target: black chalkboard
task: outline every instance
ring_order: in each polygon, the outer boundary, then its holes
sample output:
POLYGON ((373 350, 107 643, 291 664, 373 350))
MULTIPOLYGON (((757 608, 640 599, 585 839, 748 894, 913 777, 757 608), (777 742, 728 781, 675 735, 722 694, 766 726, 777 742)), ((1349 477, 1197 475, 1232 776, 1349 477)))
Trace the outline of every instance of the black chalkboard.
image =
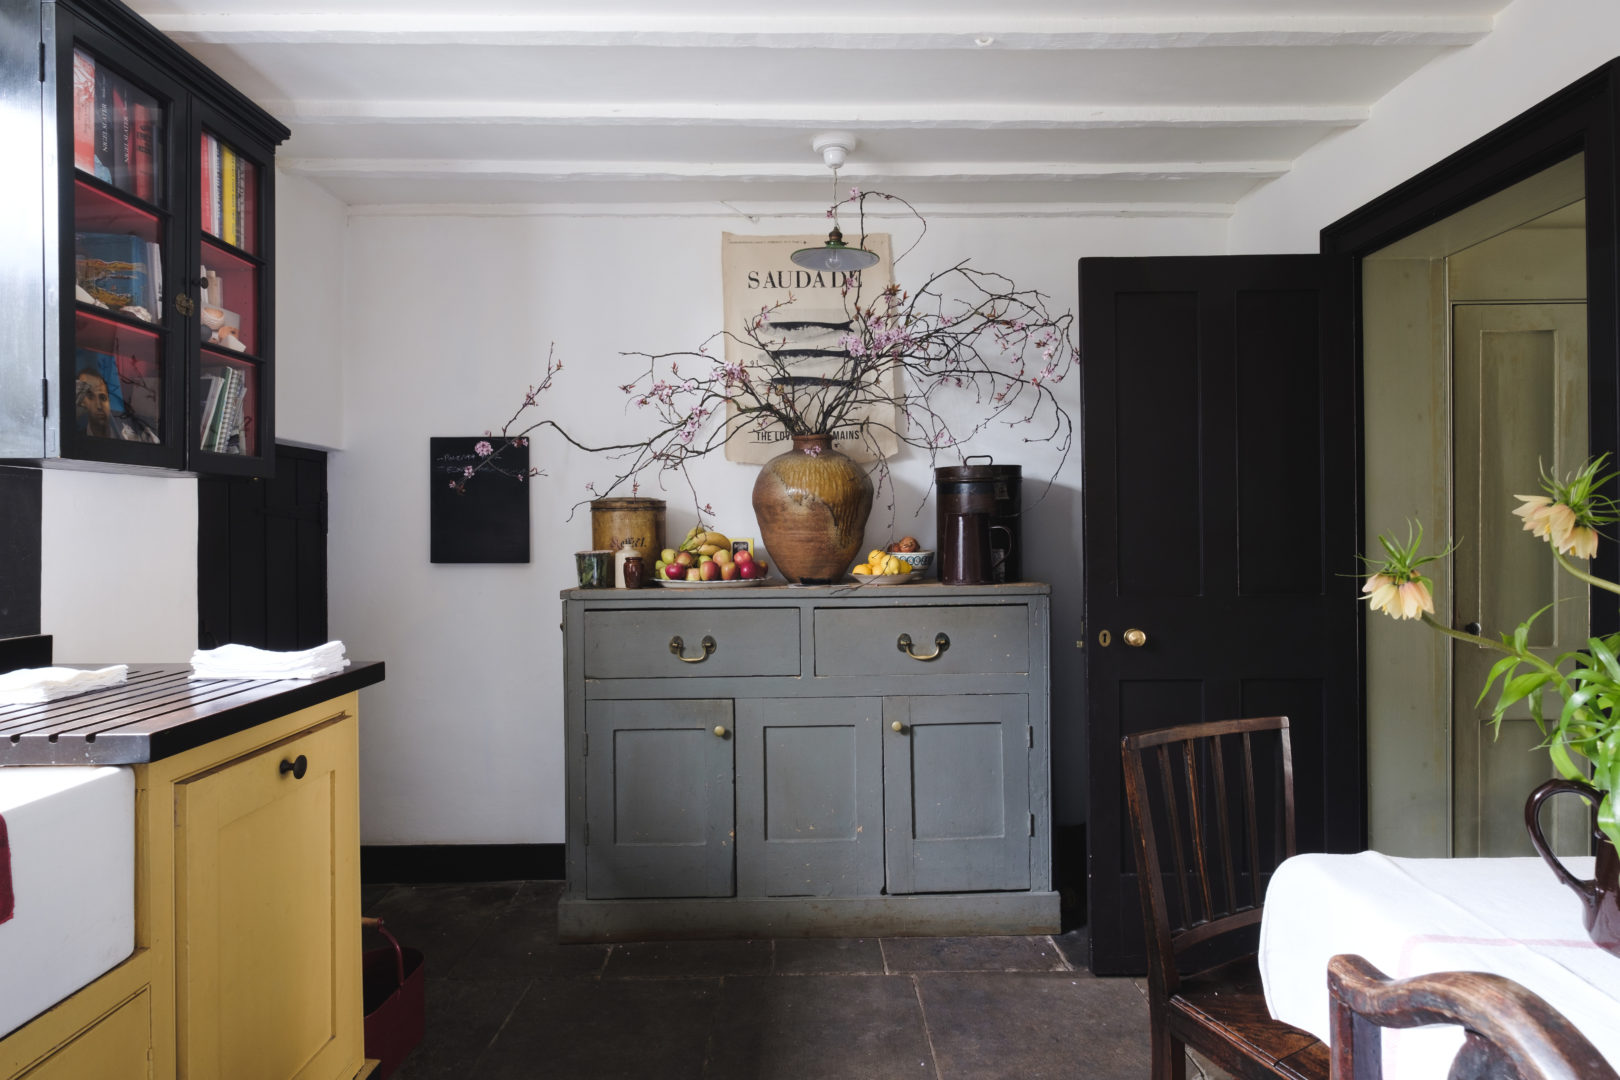
POLYGON ((430 557, 432 563, 526 563, 530 561, 529 480, 520 478, 528 472, 529 452, 527 444, 508 445, 509 441, 487 436, 430 438, 430 557), (483 469, 461 486, 467 468, 482 460, 474 447, 486 441, 499 453, 498 468, 483 469))

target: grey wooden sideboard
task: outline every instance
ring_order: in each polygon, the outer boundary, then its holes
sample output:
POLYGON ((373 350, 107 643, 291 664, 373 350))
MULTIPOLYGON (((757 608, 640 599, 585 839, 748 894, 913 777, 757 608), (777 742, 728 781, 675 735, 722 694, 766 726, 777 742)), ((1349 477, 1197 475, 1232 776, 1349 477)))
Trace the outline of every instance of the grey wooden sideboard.
POLYGON ((775 586, 709 589, 566 590, 564 596, 568 885, 559 907, 559 934, 566 941, 731 936, 842 936, 1048 933, 1059 929, 1059 900, 1052 888, 1049 740, 1049 586, 1029 583, 972 587, 928 583, 902 586, 775 586))

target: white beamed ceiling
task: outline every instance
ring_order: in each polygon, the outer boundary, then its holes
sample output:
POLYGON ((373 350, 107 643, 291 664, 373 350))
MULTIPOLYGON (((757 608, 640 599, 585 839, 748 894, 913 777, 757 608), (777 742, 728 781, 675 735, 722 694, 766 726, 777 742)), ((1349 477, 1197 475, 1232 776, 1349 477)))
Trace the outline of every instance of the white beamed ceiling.
POLYGON ((814 5, 638 0, 471 0, 454 6, 418 0, 339 0, 310 13, 308 0, 132 0, 135 9, 293 129, 277 160, 355 206, 525 207, 535 212, 769 213, 828 202, 831 176, 809 144, 817 132, 845 129, 859 137, 839 184, 891 190, 936 213, 1226 215, 1242 195, 1282 173, 1311 144, 1363 121, 1381 96, 1427 61, 1482 39, 1507 0, 900 0, 825 0, 814 5))

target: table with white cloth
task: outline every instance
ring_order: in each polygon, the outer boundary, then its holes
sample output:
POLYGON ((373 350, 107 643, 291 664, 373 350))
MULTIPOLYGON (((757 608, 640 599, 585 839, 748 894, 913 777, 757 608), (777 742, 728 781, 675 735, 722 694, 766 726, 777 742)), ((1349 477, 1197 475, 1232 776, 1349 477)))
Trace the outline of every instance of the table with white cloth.
MULTIPOLYGON (((1359 954, 1393 979, 1442 971, 1484 971, 1506 976, 1526 986, 1563 1014, 1620 1070, 1620 958, 1596 947, 1583 928, 1581 902, 1539 858, 1444 859, 1394 858, 1370 851, 1354 855, 1306 854, 1287 859, 1276 871, 1266 894, 1257 960, 1272 1016, 1330 1041, 1327 961, 1338 953, 1359 954)), ((1462 1040, 1461 1028, 1449 1026, 1383 1032, 1385 1075, 1388 1080, 1443 1078, 1462 1040)), ((1591 878, 1594 860, 1589 857, 1563 860, 1576 877, 1591 878)))

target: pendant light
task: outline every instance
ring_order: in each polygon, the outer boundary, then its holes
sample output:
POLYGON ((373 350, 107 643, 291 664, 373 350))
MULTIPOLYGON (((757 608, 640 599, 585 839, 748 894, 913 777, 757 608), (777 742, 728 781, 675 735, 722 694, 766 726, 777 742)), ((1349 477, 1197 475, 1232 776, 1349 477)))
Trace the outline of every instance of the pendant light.
POLYGON ((876 264, 880 257, 869 250, 847 244, 837 223, 838 189, 837 174, 848 153, 856 145, 855 135, 848 133, 825 133, 814 137, 812 147, 821 154, 824 163, 832 172, 832 215, 835 223, 824 245, 796 250, 790 257, 794 264, 806 269, 818 271, 848 272, 866 269, 876 264))

